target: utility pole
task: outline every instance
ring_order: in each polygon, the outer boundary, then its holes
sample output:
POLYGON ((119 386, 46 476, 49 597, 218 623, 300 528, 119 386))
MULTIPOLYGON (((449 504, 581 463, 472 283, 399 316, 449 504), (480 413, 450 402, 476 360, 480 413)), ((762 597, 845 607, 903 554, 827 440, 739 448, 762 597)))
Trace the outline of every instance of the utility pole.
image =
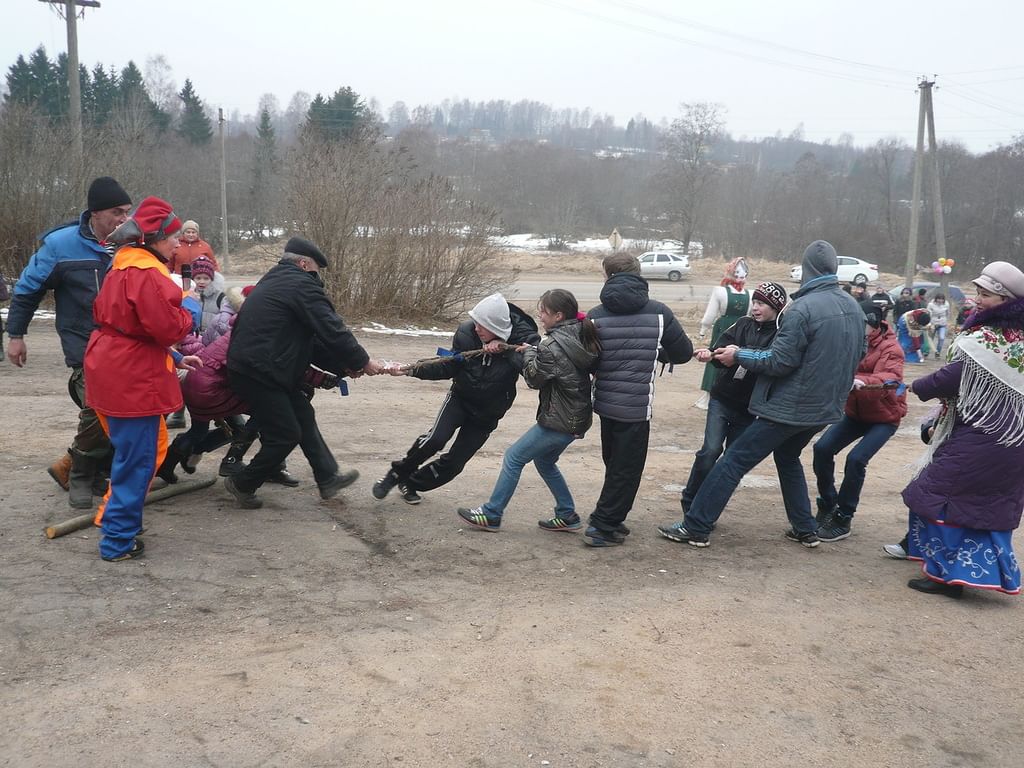
POLYGON ((912 288, 916 273, 921 194, 924 148, 924 137, 927 109, 927 105, 930 101, 930 90, 933 83, 922 77, 918 84, 919 92, 919 114, 914 169, 911 216, 907 258, 905 268, 905 288, 912 288))
POLYGON ((229 263, 229 248, 227 214, 226 176, 225 134, 223 108, 218 108, 218 117, 221 153, 220 162, 220 184, 222 227, 222 258, 221 263, 223 272, 227 272, 229 263))
POLYGON ((67 73, 70 102, 69 109, 69 122, 72 134, 72 146, 77 163, 81 163, 83 152, 82 119, 81 112, 81 89, 79 75, 79 66, 77 32, 77 6, 99 8, 101 3, 96 0, 39 0, 55 7, 65 20, 67 29, 67 73))
MULTIPOLYGON (((946 250, 938 158, 938 150, 935 131, 932 97, 932 90, 930 87, 927 92, 927 124, 929 140, 929 148, 932 158, 932 203, 934 218, 934 229, 936 241, 936 259, 941 263, 946 257, 946 250)), ((940 276, 941 291, 948 297, 948 276, 944 271, 940 276)))

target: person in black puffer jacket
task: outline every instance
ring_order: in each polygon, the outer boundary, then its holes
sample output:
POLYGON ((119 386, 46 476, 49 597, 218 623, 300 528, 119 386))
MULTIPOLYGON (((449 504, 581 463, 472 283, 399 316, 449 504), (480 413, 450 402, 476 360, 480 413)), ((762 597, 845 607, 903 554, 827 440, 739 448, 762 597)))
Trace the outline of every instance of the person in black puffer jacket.
POLYGON ((524 364, 523 353, 503 345, 536 344, 540 339, 535 321, 522 310, 506 301, 499 292, 482 299, 469 313, 471 319, 462 323, 455 332, 452 344, 453 356, 434 364, 389 370, 394 375, 407 375, 426 380, 452 379, 452 385, 430 430, 418 437, 404 458, 393 461, 390 469, 373 487, 374 498, 383 499, 397 485, 405 503, 417 504, 423 501, 420 492, 436 489, 454 479, 486 441, 515 399, 517 381, 524 364), (443 448, 457 431, 457 435, 448 452, 428 464, 423 463, 443 448), (466 358, 459 353, 484 349, 488 354, 466 358))
POLYGON ((557 465, 558 458, 574 440, 582 437, 592 424, 591 372, 597 362, 600 349, 596 331, 592 322, 578 314, 578 304, 572 293, 561 288, 544 292, 538 303, 539 318, 547 333, 537 347, 525 346, 523 350, 525 365, 523 374, 530 388, 540 389, 537 423, 506 450, 498 480, 488 501, 475 509, 459 508, 456 513, 467 523, 487 531, 499 531, 503 514, 515 491, 525 465, 532 462, 555 499, 554 516, 537 522, 542 529, 553 531, 573 531, 582 527, 572 495, 557 465))
MULTIPOLYGON (((732 444, 755 419, 748 409, 757 376, 740 365, 726 366, 713 358, 713 349, 700 349, 694 355, 700 362, 709 363, 723 370, 710 393, 703 445, 697 452, 680 500, 683 514, 688 510, 705 479, 727 446, 732 444)), ((751 316, 742 317, 718 337, 716 348, 734 345, 745 348, 762 349, 770 347, 778 329, 777 317, 785 306, 788 298, 784 286, 773 282, 762 282, 753 292, 751 300, 751 316)), ((681 520, 671 525, 659 526, 658 530, 666 539, 678 540, 678 530, 683 524, 681 520)))
POLYGON ((629 254, 615 254, 605 258, 603 265, 606 281, 600 295, 602 304, 590 311, 589 316, 596 326, 602 350, 595 377, 594 411, 601 417, 602 454, 605 464, 604 484, 584 535, 586 545, 598 547, 622 544, 629 532, 624 523, 638 492, 647 455, 657 363, 685 363, 692 357, 693 345, 670 309, 659 301, 650 300, 648 283, 641 275, 637 258, 629 254))

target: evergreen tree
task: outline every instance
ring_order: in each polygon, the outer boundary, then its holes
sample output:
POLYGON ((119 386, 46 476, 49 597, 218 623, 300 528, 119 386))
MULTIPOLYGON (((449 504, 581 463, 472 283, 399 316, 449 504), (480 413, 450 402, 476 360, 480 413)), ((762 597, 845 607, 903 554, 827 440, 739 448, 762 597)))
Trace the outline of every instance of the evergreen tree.
POLYGON ((251 230, 254 239, 261 242, 264 238, 264 232, 271 223, 270 215, 279 169, 276 136, 269 110, 265 108, 261 111, 255 143, 252 176, 252 185, 250 189, 252 224, 251 230))
POLYGON ((41 112, 53 118, 59 116, 59 89, 56 67, 48 58, 44 49, 41 45, 31 55, 28 63, 30 71, 32 102, 37 105, 41 112))
POLYGON ((93 68, 91 87, 89 117, 94 125, 105 125, 108 121, 118 102, 119 86, 119 80, 116 72, 112 69, 108 72, 100 63, 93 68))
POLYGON ((129 61, 127 65, 122 69, 117 87, 119 105, 123 108, 138 108, 143 110, 158 132, 163 133, 170 127, 170 116, 156 105, 146 90, 142 73, 133 61, 129 61))
POLYGON ((207 116, 202 102, 196 94, 191 83, 190 79, 186 79, 183 88, 178 94, 184 104, 178 128, 176 130, 178 134, 192 145, 203 145, 209 143, 213 134, 211 121, 207 116))
POLYGON ((363 100, 349 87, 344 87, 335 92, 328 100, 319 93, 310 105, 304 130, 306 134, 323 140, 340 141, 356 138, 361 132, 372 124, 372 116, 363 100))
POLYGON ((5 103, 28 105, 34 103, 35 90, 33 86, 34 82, 31 68, 23 55, 19 55, 16 61, 8 70, 6 75, 7 93, 5 97, 5 103))

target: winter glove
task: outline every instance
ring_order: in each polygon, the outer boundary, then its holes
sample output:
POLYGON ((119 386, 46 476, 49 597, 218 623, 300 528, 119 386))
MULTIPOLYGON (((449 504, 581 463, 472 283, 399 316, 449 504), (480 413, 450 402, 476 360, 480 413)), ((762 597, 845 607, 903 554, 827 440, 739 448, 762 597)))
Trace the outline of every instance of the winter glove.
POLYGON ((326 371, 321 370, 311 365, 305 372, 303 378, 303 383, 313 388, 328 389, 334 389, 338 384, 339 378, 336 374, 326 371))

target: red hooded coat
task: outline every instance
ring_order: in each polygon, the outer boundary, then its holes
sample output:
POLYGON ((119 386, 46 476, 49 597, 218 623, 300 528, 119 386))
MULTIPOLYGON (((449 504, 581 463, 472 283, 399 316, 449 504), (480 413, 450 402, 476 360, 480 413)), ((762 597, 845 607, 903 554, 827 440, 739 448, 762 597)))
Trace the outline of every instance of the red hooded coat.
MULTIPOLYGON (((855 377, 867 384, 879 385, 890 381, 903 382, 905 360, 903 352, 892 329, 884 321, 879 328, 870 334, 866 353, 859 363, 855 377)), ((898 425, 907 412, 906 394, 897 395, 894 389, 854 390, 849 394, 845 408, 845 414, 852 419, 865 423, 890 424, 898 425)))
POLYGON ((84 362, 87 404, 106 416, 126 418, 172 413, 182 407, 182 396, 173 360, 168 349, 192 330, 192 315, 182 307, 182 291, 169 277, 168 269, 153 253, 140 247, 126 246, 118 250, 93 306, 94 319, 98 327, 93 331, 86 350, 84 362))

